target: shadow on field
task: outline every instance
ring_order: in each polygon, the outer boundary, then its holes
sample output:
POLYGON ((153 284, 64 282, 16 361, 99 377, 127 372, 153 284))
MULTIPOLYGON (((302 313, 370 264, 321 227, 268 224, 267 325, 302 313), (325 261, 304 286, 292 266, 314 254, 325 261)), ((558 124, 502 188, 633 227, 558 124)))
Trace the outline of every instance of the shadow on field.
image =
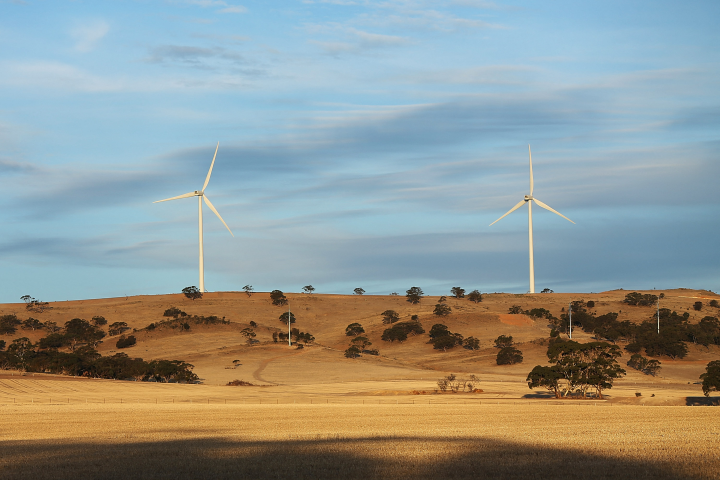
POLYGON ((686 397, 686 406, 720 406, 720 397, 706 397, 686 397))
POLYGON ((493 440, 460 438, 436 440, 423 437, 343 439, 292 440, 270 442, 236 441, 218 438, 169 441, 107 444, 30 441, 0 442, 0 479, 228 479, 232 478, 265 479, 289 478, 296 479, 438 479, 442 478, 557 479, 671 479, 690 478, 687 474, 673 473, 670 463, 663 465, 640 461, 602 457, 575 452, 532 447, 493 440))

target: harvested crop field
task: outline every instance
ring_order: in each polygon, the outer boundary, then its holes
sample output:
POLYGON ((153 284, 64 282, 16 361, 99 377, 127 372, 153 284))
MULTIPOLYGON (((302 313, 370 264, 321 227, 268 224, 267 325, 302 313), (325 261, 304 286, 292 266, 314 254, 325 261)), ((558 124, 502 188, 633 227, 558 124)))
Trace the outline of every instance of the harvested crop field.
POLYGON ((595 406, 591 403, 562 405, 360 404, 209 405, 205 404, 6 404, 0 406, 0 477, 9 479, 104 478, 472 478, 719 478, 720 420, 714 407, 595 406))

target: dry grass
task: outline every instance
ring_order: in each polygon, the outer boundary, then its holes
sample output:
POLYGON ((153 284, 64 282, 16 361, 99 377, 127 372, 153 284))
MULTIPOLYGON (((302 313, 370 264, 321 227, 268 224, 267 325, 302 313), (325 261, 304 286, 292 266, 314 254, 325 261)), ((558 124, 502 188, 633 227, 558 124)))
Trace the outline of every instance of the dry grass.
POLYGON ((521 405, 208 405, 197 404, 51 405, 0 405, 0 478, 54 479, 59 478, 366 478, 653 478, 719 478, 720 421, 714 408, 614 406, 596 407, 589 404, 567 406, 521 405))

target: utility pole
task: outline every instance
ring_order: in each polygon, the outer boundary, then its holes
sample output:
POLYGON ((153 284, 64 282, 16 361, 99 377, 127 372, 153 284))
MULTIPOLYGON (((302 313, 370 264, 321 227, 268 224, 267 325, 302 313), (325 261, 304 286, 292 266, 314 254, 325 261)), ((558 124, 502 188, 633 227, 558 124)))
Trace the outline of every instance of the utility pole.
POLYGON ((569 338, 572 339, 572 302, 570 302, 568 311, 569 313, 569 327, 570 329, 569 334, 569 338))
POLYGON ((659 299, 658 297, 657 304, 657 329, 659 335, 660 333, 660 323, 659 304, 659 299))

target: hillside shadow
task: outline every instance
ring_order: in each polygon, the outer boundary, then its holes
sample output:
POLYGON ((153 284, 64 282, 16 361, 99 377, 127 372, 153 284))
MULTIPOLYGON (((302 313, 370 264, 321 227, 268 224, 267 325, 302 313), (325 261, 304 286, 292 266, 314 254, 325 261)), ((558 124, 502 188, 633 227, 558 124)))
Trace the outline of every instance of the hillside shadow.
POLYGON ((703 396, 701 397, 686 397, 686 406, 720 406, 720 397, 707 397, 703 396))
POLYGON ((676 473, 678 465, 653 463, 646 461, 604 457, 575 451, 537 447, 488 439, 468 438, 434 439, 416 437, 396 438, 374 438, 360 439, 333 439, 270 441, 236 441, 218 438, 145 442, 128 442, 122 439, 117 443, 108 444, 50 441, 23 441, 3 442, 0 458, 0 478, 5 479, 236 479, 240 478, 261 479, 291 478, 296 479, 437 479, 441 478, 464 479, 488 478, 507 479, 576 479, 580 473, 583 479, 688 479, 687 473, 676 473))

